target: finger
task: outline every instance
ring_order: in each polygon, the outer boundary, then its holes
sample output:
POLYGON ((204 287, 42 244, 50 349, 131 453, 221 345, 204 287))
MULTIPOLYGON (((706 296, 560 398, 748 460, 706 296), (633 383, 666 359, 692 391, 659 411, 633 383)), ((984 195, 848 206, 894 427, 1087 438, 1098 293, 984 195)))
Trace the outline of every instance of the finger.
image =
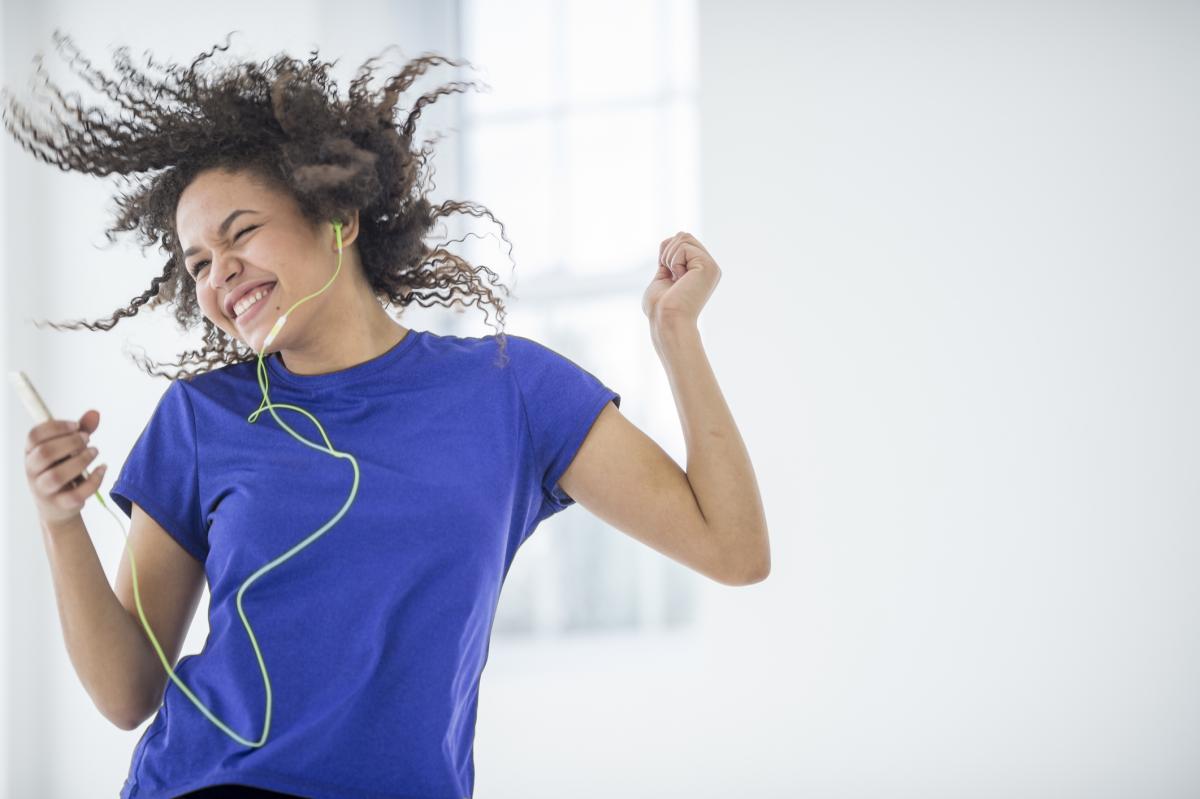
POLYGON ((660 242, 659 253, 659 263, 666 265, 665 253, 668 246, 673 240, 674 237, 668 237, 660 242))
POLYGON ((71 475, 70 479, 60 484, 59 490, 69 489, 85 482, 86 478, 84 478, 83 473, 91 462, 97 457, 97 452, 89 448, 75 456, 66 464, 62 468, 66 469, 67 473, 71 475))
POLYGON ((81 429, 86 429, 93 432, 98 428, 101 417, 99 409, 89 409, 78 421, 79 425, 81 429))
POLYGON ((689 246, 698 253, 701 253, 711 258, 711 254, 697 238, 691 234, 686 232, 681 232, 678 237, 679 241, 678 244, 680 247, 685 246, 689 246))
POLYGON ((686 273, 686 269, 684 264, 676 262, 682 243, 676 242, 669 247, 667 257, 667 262, 669 267, 677 278, 686 273))
POLYGON ((88 448, 45 471, 37 479, 42 483, 45 493, 51 494, 60 492, 71 487, 87 466, 98 454, 95 448, 88 448))
POLYGON ((680 238, 669 247, 669 258, 673 261, 678 261, 681 267, 686 260, 683 256, 683 251, 689 244, 681 238, 680 238))
POLYGON ((42 443, 34 456, 27 460, 27 465, 35 474, 57 465, 80 453, 90 443, 90 433, 76 432, 58 436, 42 443))
POLYGON ((56 437, 78 430, 78 423, 68 420, 52 420, 37 425, 31 429, 27 437, 25 451, 26 455, 30 454, 37 446, 56 437))
POLYGON ((690 241, 680 241, 671 255, 678 260, 681 271, 686 272, 690 267, 686 266, 696 256, 705 252, 690 241), (689 253, 693 256, 689 259, 689 253))
POLYGON ((99 490, 107 468, 107 464, 102 464, 90 473, 87 479, 78 484, 73 487, 69 488, 66 492, 71 499, 77 503, 82 502, 89 496, 99 490))

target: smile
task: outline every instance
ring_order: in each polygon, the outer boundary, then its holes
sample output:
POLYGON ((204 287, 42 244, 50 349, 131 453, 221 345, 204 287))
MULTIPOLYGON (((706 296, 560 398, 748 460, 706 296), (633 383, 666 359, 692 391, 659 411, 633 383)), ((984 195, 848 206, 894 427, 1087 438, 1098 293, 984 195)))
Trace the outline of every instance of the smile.
POLYGON ((235 321, 240 325, 253 319, 256 315, 259 309, 269 301, 273 293, 276 284, 272 284, 266 294, 256 301, 247 309, 243 313, 236 316, 235 321))

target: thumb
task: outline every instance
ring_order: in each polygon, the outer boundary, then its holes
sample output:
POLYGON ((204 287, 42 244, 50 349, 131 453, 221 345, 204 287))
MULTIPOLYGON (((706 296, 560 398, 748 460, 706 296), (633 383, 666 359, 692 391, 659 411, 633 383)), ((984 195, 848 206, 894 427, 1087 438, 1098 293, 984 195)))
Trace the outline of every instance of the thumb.
POLYGON ((99 411, 94 409, 90 409, 79 418, 79 426, 81 431, 89 433, 93 432, 98 428, 100 416, 99 411))

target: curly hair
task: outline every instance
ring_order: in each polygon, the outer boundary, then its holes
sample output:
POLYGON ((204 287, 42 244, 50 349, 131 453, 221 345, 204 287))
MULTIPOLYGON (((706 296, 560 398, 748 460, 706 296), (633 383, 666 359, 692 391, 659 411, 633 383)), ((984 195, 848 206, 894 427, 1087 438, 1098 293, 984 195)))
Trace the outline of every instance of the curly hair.
MULTIPOLYGON (((142 250, 156 242, 168 260, 144 292, 106 319, 47 324, 55 329, 110 330, 119 320, 164 302, 172 304, 176 321, 185 332, 201 321, 204 326, 203 348, 183 352, 173 374, 158 370, 163 364, 133 356, 147 375, 188 380, 215 367, 256 360, 258 354, 214 324, 200 311, 193 280, 187 275, 175 225, 176 206, 183 191, 200 172, 213 168, 246 174, 258 184, 291 194, 307 220, 316 226, 360 211, 360 233, 357 239, 363 271, 377 299, 385 304, 455 307, 490 302, 497 310, 501 355, 506 348, 504 303, 480 276, 482 271, 509 297, 510 291, 486 265, 476 268, 443 247, 432 249, 423 242, 436 220, 457 212, 492 219, 512 251, 502 225, 484 205, 454 201, 431 205, 422 178, 432 139, 417 151, 409 149, 421 110, 441 96, 475 87, 475 83, 449 82, 419 97, 399 126, 394 120, 398 99, 418 77, 437 64, 474 66, 429 52, 411 60, 375 94, 367 89, 380 55, 363 62, 343 101, 327 72, 336 62, 319 62, 315 48, 305 63, 281 53, 262 63, 244 62, 202 76, 196 69, 218 50, 228 50, 229 39, 198 56, 186 69, 177 63, 157 64, 147 51, 147 72, 130 63, 127 46, 113 50, 113 60, 123 79, 118 83, 97 72, 65 35, 54 30, 55 46, 72 50, 70 66, 94 88, 116 101, 128 115, 112 118, 99 109, 73 104, 45 76, 45 84, 74 120, 66 120, 52 107, 65 143, 34 126, 21 106, 9 97, 13 118, 2 112, 6 129, 35 157, 63 169, 103 176, 115 173, 129 184, 132 173, 144 173, 132 191, 119 193, 117 221, 105 233, 111 245, 117 232, 137 230, 142 250), (163 74, 155 81, 148 72, 154 68, 163 74)), ((41 54, 32 59, 42 73, 41 54)))

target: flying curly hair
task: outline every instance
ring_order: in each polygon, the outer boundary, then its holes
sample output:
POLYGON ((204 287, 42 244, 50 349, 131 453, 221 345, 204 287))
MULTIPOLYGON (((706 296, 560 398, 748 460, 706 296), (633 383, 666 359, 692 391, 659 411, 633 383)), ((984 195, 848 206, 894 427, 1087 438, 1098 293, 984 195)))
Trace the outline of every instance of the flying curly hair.
MULTIPOLYGON (((157 64, 147 51, 147 72, 132 66, 126 46, 113 50, 113 60, 123 79, 117 83, 95 70, 64 33, 54 30, 55 46, 72 51, 70 66, 94 88, 116 101, 126 113, 115 119, 95 107, 83 109, 76 92, 74 105, 45 77, 45 84, 73 119, 68 121, 52 106, 64 143, 34 125, 23 108, 10 97, 2 113, 6 129, 36 158, 62 168, 102 176, 116 174, 135 189, 119 194, 117 220, 105 233, 111 245, 117 232, 137 230, 142 250, 157 242, 168 260, 145 291, 106 319, 47 324, 55 329, 109 330, 121 319, 136 315, 143 306, 173 305, 176 322, 186 331, 203 322, 203 348, 183 352, 173 374, 157 369, 165 365, 133 355, 147 375, 187 380, 220 366, 257 360, 257 353, 210 321, 199 308, 193 280, 187 275, 175 225, 176 206, 183 191, 200 172, 212 168, 244 173, 265 187, 281 190, 294 198, 304 217, 315 226, 360 212, 360 233, 356 241, 365 276, 384 307, 415 302, 423 307, 490 303, 498 310, 500 354, 505 354, 505 304, 479 274, 484 273, 509 297, 510 292, 485 265, 476 268, 444 247, 430 248, 424 241, 437 220, 457 212, 492 219, 512 251, 502 225, 485 206, 449 200, 435 206, 426 199, 423 176, 432 140, 416 151, 411 148, 415 125, 424 107, 443 95, 475 87, 474 83, 449 82, 419 97, 401 123, 395 121, 398 99, 429 67, 472 65, 427 52, 409 62, 375 94, 368 89, 379 55, 366 60, 351 83, 344 101, 327 73, 336 62, 319 62, 315 48, 304 63, 280 53, 263 63, 241 62, 204 76, 196 69, 230 43, 203 52, 185 69, 177 63, 157 64), (163 74, 159 80, 149 75, 155 68, 163 74)), ((41 54, 32 59, 42 73, 41 54)))

